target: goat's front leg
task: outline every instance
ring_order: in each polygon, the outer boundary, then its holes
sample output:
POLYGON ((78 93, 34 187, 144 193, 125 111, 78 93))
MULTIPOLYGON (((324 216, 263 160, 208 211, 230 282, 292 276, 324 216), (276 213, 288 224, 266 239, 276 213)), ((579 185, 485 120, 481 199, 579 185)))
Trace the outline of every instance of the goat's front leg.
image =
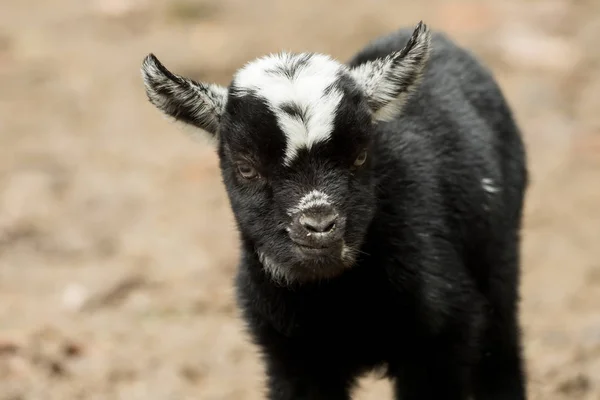
POLYGON ((386 268, 390 281, 397 286, 399 296, 404 295, 404 300, 414 304, 415 319, 412 334, 402 339, 405 343, 399 347, 403 349, 399 354, 392 355, 390 372, 394 380, 397 399, 405 400, 466 400, 471 398, 473 390, 473 373, 481 354, 481 341, 482 331, 485 325, 485 301, 475 288, 460 260, 452 256, 453 252, 442 243, 430 240, 403 252, 405 256, 401 264, 391 264, 386 268), (416 287, 408 286, 404 283, 412 281, 406 277, 412 277, 421 283, 416 287))
POLYGON ((452 349, 450 343, 444 345, 438 344, 424 347, 422 351, 413 353, 408 359, 403 360, 402 366, 391 371, 394 380, 395 391, 397 400, 467 400, 471 398, 471 382, 472 366, 455 353, 456 349, 452 349))
POLYGON ((350 400, 350 394, 354 381, 353 377, 345 370, 345 366, 330 362, 326 357, 319 357, 310 353, 300 354, 302 352, 272 351, 267 350, 265 354, 268 379, 268 400, 350 400))

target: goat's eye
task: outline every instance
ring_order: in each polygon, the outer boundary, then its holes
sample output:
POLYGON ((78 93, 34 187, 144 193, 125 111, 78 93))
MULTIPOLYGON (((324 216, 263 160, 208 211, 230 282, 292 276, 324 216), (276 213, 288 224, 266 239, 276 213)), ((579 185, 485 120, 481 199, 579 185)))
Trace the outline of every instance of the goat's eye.
POLYGON ((354 165, 355 167, 359 167, 361 166, 366 162, 367 158, 367 151, 365 150, 361 152, 356 159, 355 158, 354 165))
POLYGON ((258 174, 255 168, 248 164, 244 163, 240 163, 237 165, 237 169, 239 173, 243 178, 248 179, 252 179, 258 176, 258 174))

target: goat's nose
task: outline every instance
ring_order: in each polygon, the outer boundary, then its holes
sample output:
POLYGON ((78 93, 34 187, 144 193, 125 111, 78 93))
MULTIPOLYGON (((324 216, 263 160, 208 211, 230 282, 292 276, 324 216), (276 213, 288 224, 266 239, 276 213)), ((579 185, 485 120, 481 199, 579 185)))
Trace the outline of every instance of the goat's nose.
POLYGON ((329 248, 335 251, 343 239, 345 228, 345 218, 337 215, 339 214, 331 207, 325 207, 321 206, 307 210, 300 214, 295 215, 288 231, 290 238, 298 245, 315 249, 322 249, 329 248))
POLYGON ((327 209, 314 212, 306 213, 301 215, 298 222, 309 232, 314 233, 327 233, 331 231, 335 228, 338 216, 334 211, 329 209, 327 209))

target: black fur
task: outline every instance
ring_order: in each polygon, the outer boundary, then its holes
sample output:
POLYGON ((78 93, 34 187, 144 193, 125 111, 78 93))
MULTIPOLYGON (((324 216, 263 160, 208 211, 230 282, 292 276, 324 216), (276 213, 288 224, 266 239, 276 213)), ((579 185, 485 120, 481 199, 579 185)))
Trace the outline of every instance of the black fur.
MULTIPOLYGON (((519 258, 519 235, 523 200, 527 178, 524 150, 519 131, 501 93, 490 74, 468 54, 440 34, 433 35, 432 53, 423 81, 405 107, 402 116, 392 122, 379 124, 369 137, 369 164, 351 178, 342 174, 343 168, 308 159, 296 163, 297 185, 321 183, 346 202, 350 239, 359 244, 368 225, 357 263, 333 279, 282 286, 272 282, 255 253, 256 239, 284 254, 291 251, 279 235, 277 219, 286 220, 282 210, 298 198, 292 190, 248 187, 237 183, 223 146, 220 151, 224 178, 241 231, 243 253, 237 279, 239 302, 255 342, 262 350, 268 374, 269 400, 348 399, 357 377, 375 366, 387 365, 388 376, 394 380, 399 400, 454 399, 525 399, 518 319, 519 258), (501 191, 492 194, 482 188, 482 179, 491 179, 501 191), (331 190, 339 180, 351 182, 346 186, 331 190)), ((411 32, 404 30, 371 44, 348 63, 351 67, 402 48, 411 32)), ((367 130, 367 123, 348 110, 339 112, 339 122, 359 118, 341 129, 367 130)), ((334 159, 333 164, 350 164, 364 141, 349 144, 346 131, 343 154, 351 156, 344 160, 334 159)), ((243 131, 249 142, 255 141, 254 132, 243 131)), ((273 154, 283 147, 277 142, 273 154)), ((293 262, 282 256, 280 263, 293 262)))
MULTIPOLYGON (((199 112, 200 117, 218 121, 218 149, 221 171, 240 234, 242 253, 236 281, 238 301, 252 337, 264 356, 269 400, 348 400, 358 377, 373 368, 383 366, 394 383, 398 400, 526 400, 519 325, 520 235, 523 203, 528 180, 524 145, 510 109, 491 74, 474 57, 438 32, 432 36, 430 52, 429 32, 421 23, 413 33, 404 29, 374 41, 348 62, 349 69, 376 60, 389 81, 369 81, 367 87, 390 92, 367 95, 358 81, 366 76, 341 70, 325 95, 344 93, 328 140, 300 150, 289 166, 283 163, 287 141, 278 123, 277 112, 286 113, 305 122, 311 107, 291 102, 274 109, 255 91, 238 90, 234 79, 227 94, 205 84, 211 96, 204 96, 200 105, 184 101, 190 99, 185 82, 148 62, 144 70, 147 89, 159 108, 174 115, 183 115, 181 110, 165 110, 165 105, 177 104, 199 112), (345 257, 336 252, 315 257, 298 246, 289 230, 298 215, 291 212, 303 196, 316 189, 328 195, 327 214, 335 213, 343 222, 332 237, 342 237, 349 250, 345 257), (399 117, 387 122, 374 123, 373 111, 395 100, 407 101, 399 117), (179 83, 178 93, 161 92, 162 84, 179 83), (216 116, 212 104, 225 104, 216 116), (375 95, 380 99, 376 109, 372 104, 375 95), (391 70, 384 60, 395 60, 391 70)), ((293 78, 312 58, 305 55, 285 67, 268 71, 293 78)), ((196 126, 207 127, 202 121, 192 121, 196 126)))

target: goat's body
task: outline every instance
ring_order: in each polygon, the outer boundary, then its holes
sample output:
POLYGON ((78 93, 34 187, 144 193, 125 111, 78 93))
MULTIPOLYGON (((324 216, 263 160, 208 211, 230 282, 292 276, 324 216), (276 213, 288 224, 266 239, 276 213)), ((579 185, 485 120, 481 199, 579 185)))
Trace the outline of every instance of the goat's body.
MULTIPOLYGON (((431 57, 422 82, 398 118, 378 125, 373 158, 377 188, 377 208, 355 265, 338 278, 289 286, 277 286, 265 272, 253 248, 245 243, 237 280, 238 298, 253 337, 264 353, 270 380, 270 399, 346 399, 356 377, 372 368, 385 365, 403 399, 467 399, 470 394, 477 399, 525 399, 518 324, 519 236, 523 200, 527 179, 524 147, 509 108, 490 74, 473 57, 437 33, 433 38, 431 57)), ((348 64, 352 67, 401 49, 411 32, 401 31, 370 44, 348 64)))

